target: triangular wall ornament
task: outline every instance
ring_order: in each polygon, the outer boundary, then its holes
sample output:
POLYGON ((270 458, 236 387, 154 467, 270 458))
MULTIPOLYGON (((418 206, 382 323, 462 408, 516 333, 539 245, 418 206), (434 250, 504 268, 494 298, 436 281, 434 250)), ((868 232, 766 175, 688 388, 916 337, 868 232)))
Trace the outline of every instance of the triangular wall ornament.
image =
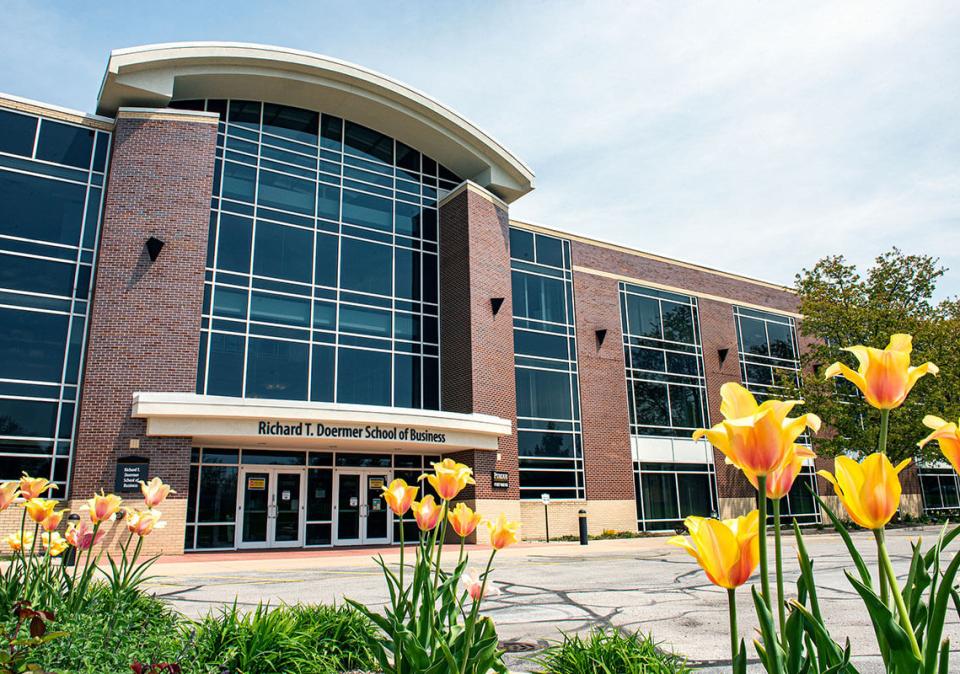
POLYGON ((151 236, 146 242, 147 251, 151 261, 156 261, 164 245, 163 241, 153 236, 151 236))
POLYGON ((598 348, 602 346, 604 341, 607 334, 607 329, 599 329, 595 331, 597 342, 598 348))
POLYGON ((723 365, 729 353, 729 348, 719 348, 718 351, 718 357, 720 366, 723 365))
POLYGON ((501 297, 495 297, 490 299, 493 316, 494 315, 495 317, 498 313, 505 299, 501 297))

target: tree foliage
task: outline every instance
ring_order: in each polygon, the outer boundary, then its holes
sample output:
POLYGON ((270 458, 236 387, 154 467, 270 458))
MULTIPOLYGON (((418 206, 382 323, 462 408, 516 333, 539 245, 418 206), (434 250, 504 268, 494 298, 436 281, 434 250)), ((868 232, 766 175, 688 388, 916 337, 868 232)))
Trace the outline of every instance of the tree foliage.
MULTIPOLYGON (((923 416, 930 413, 954 421, 960 414, 960 302, 956 298, 935 302, 934 296, 938 282, 947 270, 935 258, 925 255, 907 255, 895 248, 880 256, 863 275, 842 256, 827 256, 795 277, 803 318, 799 328, 804 347, 801 362, 805 374, 798 393, 809 409, 815 411, 831 430, 814 439, 818 453, 827 457, 850 451, 873 452, 878 444, 879 412, 864 405, 849 404, 857 389, 842 380, 823 380, 823 370, 838 359, 856 369, 857 359, 841 347, 860 344, 884 349, 891 334, 901 332, 913 335, 913 364, 931 361, 940 367, 940 377, 921 377, 906 405, 892 412, 888 453, 895 464, 899 459, 918 456, 917 442, 929 432, 921 423, 923 416)), ((928 459, 940 456, 934 442, 923 452, 928 459)))

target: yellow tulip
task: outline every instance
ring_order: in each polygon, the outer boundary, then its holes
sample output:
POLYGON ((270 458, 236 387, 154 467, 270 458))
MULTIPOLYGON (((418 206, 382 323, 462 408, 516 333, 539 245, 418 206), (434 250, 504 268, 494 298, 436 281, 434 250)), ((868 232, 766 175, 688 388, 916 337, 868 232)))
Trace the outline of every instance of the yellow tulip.
POLYGON ((456 534, 462 538, 465 538, 473 533, 482 520, 482 515, 473 511, 465 504, 461 502, 457 504, 455 508, 447 514, 448 521, 456 534))
POLYGON ((82 508, 89 511, 91 523, 95 524, 112 519, 120 510, 122 499, 114 494, 104 494, 101 490, 101 494, 92 496, 82 508))
POLYGON ((709 429, 697 429, 692 436, 696 440, 704 436, 726 456, 727 461, 749 474, 762 477, 780 468, 789 459, 789 451, 795 441, 808 427, 815 431, 820 429, 820 418, 813 414, 807 414, 794 418, 786 416, 799 401, 768 400, 759 406, 753 395, 741 385, 729 381, 721 387, 721 411, 725 420, 709 429))
POLYGON ((939 368, 931 362, 927 362, 917 367, 910 367, 910 356, 912 349, 912 336, 905 334, 895 334, 890 337, 888 346, 884 350, 859 345, 843 349, 854 354, 859 362, 858 370, 854 371, 845 364, 838 362, 829 366, 824 373, 826 378, 842 375, 860 390, 869 404, 878 409, 887 410, 899 407, 904 401, 919 378, 928 373, 938 375, 939 368))
POLYGON ((15 500, 20 494, 18 481, 10 481, 0 484, 0 512, 7 509, 15 500))
POLYGON ((34 540, 34 533, 26 532, 22 534, 19 532, 7 535, 3 540, 15 553, 26 547, 32 547, 34 540))
POLYGON ((58 528, 64 516, 68 510, 64 509, 59 511, 51 511, 40 523, 41 528, 46 532, 53 532, 58 528))
MULTIPOLYGON (((779 500, 789 493, 806 460, 816 458, 815 452, 803 445, 794 444, 788 451, 784 463, 778 468, 768 473, 766 483, 766 494, 769 499, 779 500)), ((759 488, 757 476, 745 469, 744 473, 755 489, 759 488)))
POLYGON ((56 489, 56 485, 52 484, 45 478, 33 478, 24 472, 19 482, 20 491, 23 498, 28 500, 40 497, 45 491, 56 489))
POLYGON ((960 473, 960 432, 956 423, 946 421, 933 415, 926 415, 923 420, 923 424, 934 431, 917 444, 922 448, 932 440, 937 440, 941 451, 951 464, 956 472, 960 473))
POLYGON ((419 488, 415 486, 408 486, 404 480, 400 479, 395 479, 389 485, 382 488, 384 498, 391 510, 398 516, 403 516, 410 508, 417 494, 419 488))
POLYGON ((31 520, 39 524, 52 515, 58 502, 52 499, 44 499, 38 497, 24 502, 23 506, 31 520))
POLYGON ((150 534, 156 528, 162 528, 166 526, 166 523, 160 520, 161 512, 149 509, 143 511, 131 510, 127 511, 125 521, 129 532, 142 538, 150 534))
POLYGON ((443 511, 443 507, 436 504, 433 495, 427 495, 421 501, 412 503, 412 511, 418 526, 421 531, 429 531, 434 529, 442 516, 443 511))
POLYGON ((877 452, 868 456, 860 463, 844 456, 837 457, 835 461, 835 475, 823 470, 817 473, 833 484, 836 494, 840 499, 852 520, 862 527, 873 530, 882 529, 893 516, 899 506, 902 489, 898 475, 909 463, 911 459, 905 459, 894 467, 885 454, 877 452))
POLYGON ((468 485, 476 484, 472 476, 472 468, 448 458, 438 463, 433 463, 434 473, 421 475, 420 480, 427 479, 442 500, 451 501, 468 485))
POLYGON ((487 522, 491 545, 496 550, 501 550, 519 541, 518 535, 519 523, 508 521, 505 514, 501 513, 495 522, 487 522))
POLYGON ((69 547, 68 543, 58 532, 48 532, 41 535, 41 542, 44 548, 50 556, 54 557, 58 556, 69 547))
POLYGON ((139 482, 146 506, 149 508, 154 508, 162 504, 169 494, 176 494, 177 492, 171 489, 170 485, 166 484, 158 477, 154 477, 148 484, 143 481, 139 482))
POLYGON ((683 548, 696 560, 713 584, 729 589, 737 588, 747 581, 759 564, 759 510, 754 510, 744 516, 722 521, 714 519, 693 516, 686 518, 685 523, 690 535, 690 540, 683 536, 677 536, 668 540, 667 544, 683 548))

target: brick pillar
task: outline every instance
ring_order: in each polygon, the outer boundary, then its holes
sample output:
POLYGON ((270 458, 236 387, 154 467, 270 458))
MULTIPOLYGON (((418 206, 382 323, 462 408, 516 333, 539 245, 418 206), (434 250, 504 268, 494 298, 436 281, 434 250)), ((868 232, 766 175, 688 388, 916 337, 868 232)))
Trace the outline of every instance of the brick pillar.
MULTIPOLYGON (((505 203, 471 183, 465 183, 442 203, 440 209, 441 398, 444 411, 487 414, 511 420, 515 432, 500 438, 497 451, 465 450, 449 456, 473 467, 477 486, 465 492, 464 497, 483 509, 483 500, 512 501, 508 504, 490 504, 497 509, 508 509, 512 518, 518 515, 519 485, 516 428, 516 409, 508 216, 505 203), (510 489, 492 489, 492 470, 505 471, 509 474, 510 489), (496 317, 492 313, 491 298, 504 298, 496 317)), ((495 516, 488 506, 485 514, 495 516)))
MULTIPOLYGON (((709 424, 713 425, 723 420, 720 410, 721 399, 720 390, 723 384, 730 382, 741 383, 736 325, 731 304, 701 298, 698 303, 703 343, 703 354, 707 391, 709 424), (720 349, 728 349, 727 355, 721 365, 719 355, 720 349)), ((714 460, 716 470, 720 513, 723 518, 744 514, 756 506, 756 492, 738 469, 726 463, 724 455, 714 448, 714 460)))
POLYGON ((101 230, 73 466, 71 497, 78 500, 101 488, 113 490, 116 459, 127 454, 149 458, 149 477, 160 476, 179 493, 163 508, 168 527, 150 539, 155 550, 182 552, 191 440, 187 438, 145 438, 145 421, 129 417, 134 391, 195 392, 205 262, 212 189, 217 119, 206 114, 163 110, 121 110, 118 114, 101 230), (151 262, 144 245, 151 235, 165 242, 157 260, 151 262), (130 440, 139 440, 139 449, 130 449, 130 440))
MULTIPOLYGON (((625 369, 618 281, 582 272, 574 272, 574 282, 580 397, 585 466, 588 519, 591 529, 635 530, 637 525, 636 502, 625 379, 625 369), (607 331, 602 345, 598 344, 597 330, 607 331)), ((578 260, 578 244, 573 245, 574 266, 578 260)))

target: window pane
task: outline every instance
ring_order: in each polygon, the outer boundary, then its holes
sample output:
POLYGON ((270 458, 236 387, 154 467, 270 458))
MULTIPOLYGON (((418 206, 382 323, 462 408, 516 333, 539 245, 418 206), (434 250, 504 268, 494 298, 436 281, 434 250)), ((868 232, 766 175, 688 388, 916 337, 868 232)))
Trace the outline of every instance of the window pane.
POLYGON ((223 170, 222 197, 252 203, 254 198, 256 183, 256 168, 249 166, 225 161, 223 170))
POLYGON ((680 509, 679 517, 696 516, 706 517, 711 515, 713 508, 711 501, 711 482, 709 474, 677 474, 680 509))
POLYGON ((43 119, 41 123, 36 155, 37 159, 64 164, 86 169, 90 166, 92 148, 95 132, 90 129, 64 124, 43 119))
POLYGON ((515 329, 514 334, 514 346, 516 354, 521 354, 567 360, 570 356, 568 349, 568 341, 565 336, 515 329))
POLYGON ((334 220, 339 219, 340 213, 340 188, 319 184, 318 189, 317 216, 334 220))
POLYGON ((307 400, 308 344, 277 341, 250 337, 247 364, 247 378, 246 393, 247 397, 295 400, 307 400))
POLYGON ((0 308, 0 378, 59 382, 67 339, 68 316, 0 308))
POLYGON ((410 236, 417 237, 421 236, 421 206, 398 201, 395 202, 396 232, 410 236))
POLYGON ((391 358, 390 353, 341 348, 339 352, 337 391, 337 402, 376 405, 389 405, 391 401, 391 358))
POLYGON ((28 400, 10 399, 0 399, 0 435, 39 437, 56 437, 55 427, 57 411, 57 403, 28 400))
POLYGON ((316 183, 311 181, 265 170, 260 170, 259 189, 257 196, 258 203, 265 206, 310 215, 314 213, 316 183))
POLYGON ((664 301, 662 303, 664 339, 687 344, 696 344, 691 306, 664 301))
POLYGON ((675 477, 671 474, 641 474, 641 486, 645 518, 651 520, 678 519, 680 516, 677 504, 675 477))
POLYGON ((220 217, 216 264, 219 269, 248 273, 250 269, 250 257, 253 220, 223 213, 220 217))
POLYGON ((699 428, 703 423, 700 407, 700 397, 697 389, 686 386, 670 385, 670 404, 673 427, 688 428, 699 428))
POLYGON ((6 171, 0 171, 0 234, 78 246, 86 192, 85 186, 6 171))
POLYGON ((663 384, 637 381, 633 383, 636 423, 647 425, 669 426, 669 418, 667 400, 667 386, 663 384))
POLYGON ((519 457, 556 457, 575 458, 575 453, 572 433, 560 433, 525 431, 519 431, 517 434, 519 457))
POLYGON ((562 280, 537 276, 515 271, 512 274, 514 316, 558 323, 566 323, 564 284, 562 280))
POLYGON ((557 238, 536 234, 536 250, 537 262, 541 264, 557 267, 563 267, 563 260, 562 241, 557 238))
POLYGON ((218 286, 215 291, 213 310, 214 315, 245 320, 247 313, 247 291, 223 286, 218 286))
POLYGON ((209 369, 207 380, 207 394, 214 395, 241 396, 242 389, 244 340, 243 336, 212 333, 210 339, 209 369))
POLYGON ((32 155, 37 123, 37 118, 30 116, 15 113, 0 109, 0 151, 28 157, 32 155))
POLYGON ((328 346, 314 346, 312 350, 313 358, 311 373, 311 401, 333 402, 334 398, 334 347, 328 346))
POLYGON ((389 311, 349 305, 340 305, 340 330, 346 332, 364 334, 375 336, 390 337, 392 333, 391 320, 391 315, 389 311))
POLYGON ((420 276, 421 268, 419 252, 397 247, 395 251, 395 265, 396 296, 414 300, 420 300, 420 276))
POLYGON ((343 209, 342 218, 343 222, 369 227, 386 231, 392 231, 393 225, 393 203, 388 199, 368 194, 347 190, 343 190, 343 209))
POLYGON ((640 347, 629 347, 630 352, 632 367, 636 369, 661 372, 665 371, 664 354, 662 350, 644 348, 640 347))
POLYGON ((741 347, 745 353, 751 353, 757 355, 769 355, 767 345, 767 340, 764 322, 760 320, 741 316, 740 319, 740 325, 741 347))
POLYGON ((348 151, 353 154, 387 163, 393 164, 393 140, 386 136, 366 127, 347 121, 345 125, 346 133, 345 145, 348 151))
POLYGON ((420 357, 396 354, 394 368, 394 401, 394 407, 419 408, 421 403, 420 368, 420 357))
POLYGON ((265 103, 263 109, 263 131, 269 133, 282 136, 307 143, 316 144, 318 139, 319 125, 319 113, 302 109, 268 103, 265 103))
MULTIPOLYGON (((71 263, 52 261, 0 253, 0 288, 70 297, 73 292, 75 265, 71 263)), ((82 268, 88 270, 88 266, 82 268)))
POLYGON ((517 411, 519 416, 549 419, 570 419, 572 412, 570 375, 563 372, 516 368, 517 411))
POLYGON ((332 502, 332 470, 308 470, 307 497, 307 520, 331 520, 332 502))
POLYGON ((510 254, 512 258, 533 262, 534 260, 534 249, 533 245, 534 237, 533 233, 511 227, 510 232, 510 254))
POLYGON ((767 329, 770 341, 770 355, 778 358, 789 359, 796 359, 796 354, 794 349, 793 330, 789 325, 767 322, 767 329))
POLYGON ((392 247, 344 237, 341 241, 341 286, 345 289, 384 295, 392 294, 392 247))
POLYGON ((660 308, 658 300, 651 298, 632 295, 627 295, 628 330, 631 335, 657 338, 661 338, 661 325, 660 308))
MULTIPOLYGON (((237 505, 237 479, 238 467, 213 466, 205 465, 200 468, 200 485, 199 492, 203 495, 198 501, 197 522, 234 522, 237 505)), ((234 545, 231 540, 229 545, 234 545)))
POLYGON ((253 292, 251 300, 250 316, 251 320, 273 323, 278 323, 298 326, 309 327, 310 321, 310 300, 297 298, 253 292))
POLYGON ((260 221, 256 225, 254 260, 254 274, 309 283, 312 277, 313 257, 312 247, 313 233, 308 230, 260 221))
POLYGON ((336 286, 337 280, 338 248, 338 237, 317 232, 316 239, 317 248, 316 250, 315 273, 314 283, 318 285, 336 286))

